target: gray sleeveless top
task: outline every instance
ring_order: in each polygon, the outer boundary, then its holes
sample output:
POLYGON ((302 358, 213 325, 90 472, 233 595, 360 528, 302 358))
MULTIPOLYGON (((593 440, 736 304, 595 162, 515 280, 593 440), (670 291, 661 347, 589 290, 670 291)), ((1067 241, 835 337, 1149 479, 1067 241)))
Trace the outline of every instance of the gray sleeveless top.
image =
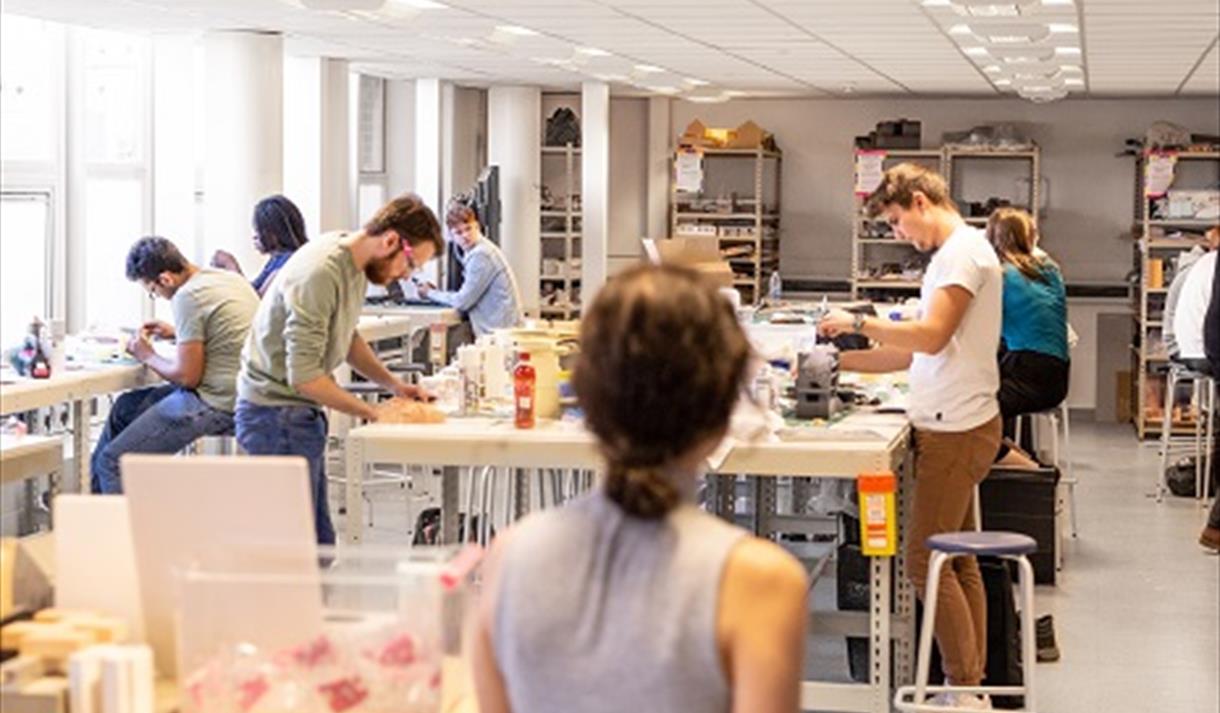
POLYGON ((747 533, 685 503, 660 520, 648 521, 626 515, 599 488, 563 507, 536 514, 520 522, 504 555, 491 637, 512 710, 524 713, 723 713, 730 709, 729 690, 716 640, 716 620, 721 580, 730 549, 747 533))

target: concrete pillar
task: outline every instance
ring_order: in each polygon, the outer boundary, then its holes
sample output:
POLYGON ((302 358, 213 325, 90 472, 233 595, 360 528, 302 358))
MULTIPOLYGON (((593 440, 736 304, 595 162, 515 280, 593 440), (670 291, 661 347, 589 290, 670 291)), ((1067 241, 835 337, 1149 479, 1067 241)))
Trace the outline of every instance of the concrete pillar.
POLYGON ((196 123, 204 120, 195 114, 194 51, 188 37, 178 35, 156 36, 153 41, 153 187, 153 233, 174 241, 189 259, 206 265, 212 254, 211 246, 196 244, 195 196, 196 176, 195 133, 196 123))
POLYGON ((206 132, 207 154, 205 164, 205 244, 210 249, 227 249, 248 269, 261 263, 250 238, 252 208, 259 199, 282 190, 283 154, 283 47, 281 35, 248 31, 218 31, 205 35, 206 73, 206 132))
POLYGON ((354 193, 355 184, 349 95, 351 91, 347 61, 312 57, 287 57, 284 62, 284 104, 288 109, 284 116, 284 184, 283 193, 299 207, 305 222, 307 234, 315 237, 325 232, 352 229, 356 224, 354 193))
POLYGON ((648 237, 655 239, 670 237, 669 210, 671 162, 671 99, 667 97, 650 97, 648 111, 647 218, 646 227, 648 237))
POLYGON ((609 86, 606 82, 588 81, 582 84, 582 291, 581 296, 582 308, 587 309, 596 293, 604 283, 608 275, 609 231, 609 86))
POLYGON ((441 208, 442 166, 442 112, 443 108, 442 85, 439 79, 416 79, 415 87, 415 190, 430 207, 439 214, 441 208))
POLYGON ((488 90, 488 165, 499 167, 502 211, 501 246, 517 280, 526 312, 536 313, 539 308, 539 286, 541 253, 540 234, 541 108, 541 91, 536 87, 510 86, 495 86, 488 90))

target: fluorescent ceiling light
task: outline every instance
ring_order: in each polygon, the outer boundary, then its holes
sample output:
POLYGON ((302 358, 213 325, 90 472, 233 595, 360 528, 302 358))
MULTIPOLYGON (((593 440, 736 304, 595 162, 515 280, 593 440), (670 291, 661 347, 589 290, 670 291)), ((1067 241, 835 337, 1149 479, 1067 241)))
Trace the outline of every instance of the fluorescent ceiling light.
POLYGON ((594 47, 577 47, 576 52, 583 55, 591 57, 605 57, 612 56, 610 52, 594 47))
POLYGON ((671 86, 660 86, 658 87, 649 87, 650 90, 657 93, 667 95, 677 94, 680 90, 678 88, 671 86))
POLYGON ((662 73, 666 70, 662 68, 654 65, 638 64, 633 67, 634 69, 640 72, 649 74, 658 73, 662 73))
POLYGON ((730 99, 725 93, 719 93, 721 94, 707 95, 694 95, 685 97, 686 100, 695 103, 707 104, 722 103, 726 102, 730 99))
POLYGON ((984 72, 991 73, 1000 73, 1003 71, 1001 67, 997 65, 989 65, 984 68, 984 72))
POLYGON ((401 5, 412 9, 421 10, 436 10, 449 9, 448 6, 433 0, 386 0, 386 5, 401 5))
POLYGON ((745 97, 749 94, 747 92, 739 90, 725 90, 724 93, 727 97, 734 98, 738 98, 745 97))
POLYGON ((1041 0, 1041 4, 1044 6, 1058 6, 1069 7, 1074 5, 1073 0, 1041 0))
POLYGON ((1083 71, 1081 67, 1077 65, 1072 65, 1064 64, 1059 67, 1060 71, 1071 73, 1078 73, 1083 71))
POLYGON ((1084 86, 1085 83, 1083 79, 1079 78, 1067 78, 1064 83, 1068 86, 1084 86))
POLYGON ((683 80, 687 84, 693 87, 698 87, 707 86, 711 83, 708 81, 696 78, 687 78, 683 80))
POLYGON ((1010 86, 1013 82, 1009 79, 1005 78, 999 78, 994 81, 995 86, 1010 86))
POLYGON ((1033 38, 1028 35, 1014 34, 996 34, 987 36, 988 41, 993 44, 1004 45, 1029 44, 1033 42, 1033 38))
POLYGON ((989 54, 987 49, 983 47, 966 47, 963 51, 967 56, 974 57, 987 57, 989 54))
POLYGON ((624 83, 630 81, 628 76, 617 74, 594 74, 593 77, 601 81, 609 83, 624 83))
POLYGON ((522 37, 539 35, 537 31, 518 25, 499 25, 494 29, 498 32, 510 35, 522 37))
POLYGON ((1078 33, 1079 31, 1076 25, 1071 23, 1048 23, 1047 28, 1051 33, 1072 34, 1078 33))
POLYGON ((968 35, 972 34, 971 28, 965 24, 956 24, 951 26, 948 31, 950 35, 968 35))
POLYGON ((1079 56, 1083 53, 1079 47, 1055 47, 1055 54, 1059 56, 1079 56))
POLYGON ((927 7, 947 7, 951 6, 950 0, 922 0, 922 6, 927 7))
POLYGON ((1020 11, 1017 5, 1012 3, 998 3, 994 4, 968 4, 963 8, 967 14, 973 17, 987 18, 1006 17, 1014 17, 1019 16, 1020 11))

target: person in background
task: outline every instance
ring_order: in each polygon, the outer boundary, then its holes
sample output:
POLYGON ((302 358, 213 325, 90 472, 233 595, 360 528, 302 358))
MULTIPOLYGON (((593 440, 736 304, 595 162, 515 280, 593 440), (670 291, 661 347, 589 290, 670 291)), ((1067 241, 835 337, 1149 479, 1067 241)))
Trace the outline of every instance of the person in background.
POLYGON ((463 197, 454 197, 447 207, 445 221, 453 243, 460 247, 463 267, 463 281, 458 291, 442 291, 429 284, 418 285, 421 298, 456 309, 468 315, 476 337, 501 329, 517 326, 522 320, 522 302, 514 275, 499 247, 484 238, 476 214, 463 197))
MULTIPOLYGON (((1212 376, 1220 379, 1220 270, 1213 265, 1208 307, 1205 313, 1203 328, 1204 350, 1212 376)), ((1202 546, 1214 553, 1220 553, 1220 497, 1216 497, 1213 490, 1214 499, 1205 527, 1200 535, 1199 541, 1202 546)), ((1210 480, 1214 487, 1220 487, 1220 448, 1213 442, 1212 465, 1210 480)), ((1217 255, 1217 247, 1220 243, 1220 225, 1216 225, 1207 233, 1212 250, 1211 255, 1217 255)))
MULTIPOLYGON (((1217 263, 1217 251, 1212 249, 1192 264, 1186 273, 1176 276, 1171 288, 1181 279, 1180 290, 1176 293, 1172 318, 1174 343, 1174 350, 1170 352, 1170 358, 1192 370, 1208 373, 1210 369, 1207 359, 1204 341, 1204 322, 1211 300, 1211 287, 1217 263)), ((1207 234, 1207 245, 1220 241, 1219 228, 1212 228, 1207 234)))
POLYGON ((151 295, 170 301, 175 323, 149 321, 127 344, 127 352, 170 383, 125 393, 116 399, 91 459, 93 493, 121 493, 120 457, 126 453, 176 453, 202 436, 231 435, 234 431, 235 384, 240 362, 239 355, 260 300, 244 278, 229 272, 198 267, 186 260, 173 243, 162 237, 143 237, 127 253, 126 278, 140 283, 151 295), (172 358, 158 355, 148 337, 176 340, 176 354, 172 358))
MULTIPOLYGON (((253 240, 255 248, 258 252, 269 256, 261 271, 251 283, 260 297, 264 295, 272 280, 294 252, 308 242, 303 219, 299 209, 287 198, 281 195, 274 195, 261 200, 255 207, 253 217, 254 236, 253 240)), ((211 266, 242 274, 242 270, 235 257, 227 251, 217 249, 211 260, 211 266)))
MULTIPOLYGON (((1000 370, 999 408, 1009 436, 1017 417, 1057 407, 1067 397, 1070 367, 1067 331, 1066 292, 1061 272, 1057 264, 1037 246, 1038 236, 1032 217, 1025 211, 1012 208, 1000 208, 993 213, 987 222, 986 235, 1001 262, 1003 273, 1003 289, 1000 370)), ((1039 466, 1036 461, 1007 440, 1001 446, 997 460, 1000 465, 1031 468, 1039 466)))
POLYGON ((1204 243, 1178 255, 1173 279, 1167 292, 1162 320, 1163 341, 1170 360, 1180 361, 1180 350, 1175 334, 1175 320, 1179 301, 1188 276, 1194 265, 1210 251, 1215 251, 1220 245, 1220 228, 1213 228, 1205 234, 1204 243))
POLYGON ((296 250, 270 285, 255 315, 253 327, 242 353, 235 427, 240 445, 250 455, 300 455, 308 461, 318 543, 334 544, 335 536, 329 513, 324 463, 328 424, 323 408, 331 408, 369 421, 377 418, 371 406, 338 386, 331 373, 345 361, 357 372, 401 398, 426 398, 425 393, 390 373, 356 331, 368 283, 383 285, 409 275, 443 248, 439 225, 432 211, 413 193, 390 200, 360 231, 329 234, 296 250))
POLYGON ((807 578, 801 564, 780 548, 700 510, 695 494, 706 458, 726 434, 730 415, 742 392, 751 348, 727 300, 693 271, 671 266, 640 266, 612 279, 599 293, 582 323, 580 358, 573 377, 578 398, 606 463, 605 476, 593 491, 563 507, 532 514, 496 539, 487 563, 484 594, 471 631, 471 665, 481 713, 617 713, 628 710, 655 713, 796 713, 807 618, 807 578))
MULTIPOLYGON (((940 175, 914 164, 901 164, 886 171, 880 185, 866 201, 870 215, 886 217, 897 238, 933 255, 923 277, 918 320, 898 322, 833 309, 818 327, 824 335, 862 334, 881 345, 873 349, 842 353, 841 368, 848 371, 881 372, 909 370, 908 415, 914 427, 915 477, 913 505, 906 545, 906 562, 918 596, 924 593, 930 555, 926 542, 932 534, 975 530, 972 505, 975 486, 987 476, 1002 438, 997 394, 1000 386, 997 352, 999 344, 1003 278, 999 260, 982 231, 967 225, 950 197, 946 183, 940 175)), ((935 632, 948 684, 975 687, 982 681, 986 659, 986 597, 977 561, 972 557, 960 557, 942 571, 935 632)), ((990 707, 986 696, 947 691, 933 699, 942 706, 964 708, 990 707)))

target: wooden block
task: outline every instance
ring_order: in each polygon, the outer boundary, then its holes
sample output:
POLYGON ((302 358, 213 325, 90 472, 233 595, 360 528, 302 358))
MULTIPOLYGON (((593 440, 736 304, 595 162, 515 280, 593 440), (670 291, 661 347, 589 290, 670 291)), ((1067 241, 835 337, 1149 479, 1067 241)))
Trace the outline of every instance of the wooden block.
POLYGON ((45 677, 36 680, 16 690, 4 690, 0 695, 0 708, 6 713, 68 713, 68 680, 61 677, 45 677))
POLYGON ((67 659, 75 652, 88 646, 93 643, 92 637, 89 633, 75 630, 65 625, 52 625, 36 629, 23 636, 19 648, 22 656, 36 656, 41 658, 47 666, 56 671, 65 671, 67 659))
POLYGON ((45 675, 45 667, 41 659, 33 657, 17 656, 0 665, 0 686, 8 688, 12 687, 19 688, 45 675))
POLYGON ((0 538, 0 619, 6 618, 13 612, 14 606, 13 592, 14 578, 14 569, 17 551, 17 542, 15 538, 9 537, 0 538))
POLYGON ((0 628, 0 649, 11 651, 19 650, 23 638, 31 632, 44 628, 51 625, 32 621, 17 621, 0 628))
POLYGON ((97 617, 97 613, 84 610, 66 609, 54 607, 49 607, 36 612, 33 619, 37 622, 50 623, 57 623, 62 622, 68 619, 75 619, 97 617))
POLYGON ((125 643, 127 636, 127 628, 125 623, 117 618, 98 616, 86 616, 84 617, 70 617, 64 620, 64 624, 76 630, 88 633, 94 643, 105 644, 125 643))

